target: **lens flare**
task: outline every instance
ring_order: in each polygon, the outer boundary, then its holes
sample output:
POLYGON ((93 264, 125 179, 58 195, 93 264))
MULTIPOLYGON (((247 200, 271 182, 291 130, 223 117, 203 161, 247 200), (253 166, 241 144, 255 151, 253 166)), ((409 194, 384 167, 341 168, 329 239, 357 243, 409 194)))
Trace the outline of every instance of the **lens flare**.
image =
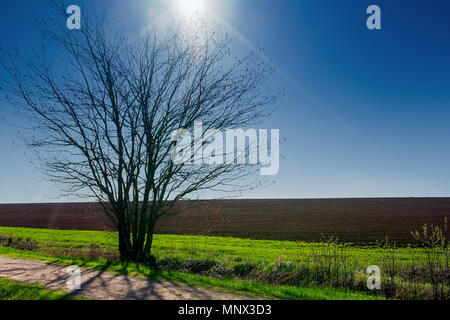
POLYGON ((201 14, 204 13, 206 6, 205 0, 178 0, 178 7, 181 13, 187 16, 193 16, 197 14, 201 14))

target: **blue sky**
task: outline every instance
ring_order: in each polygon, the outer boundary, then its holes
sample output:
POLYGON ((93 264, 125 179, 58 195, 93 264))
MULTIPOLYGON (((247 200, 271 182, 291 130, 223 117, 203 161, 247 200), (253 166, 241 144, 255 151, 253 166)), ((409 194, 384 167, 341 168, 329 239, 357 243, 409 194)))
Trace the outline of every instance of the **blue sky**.
MULTIPOLYGON (((208 8, 235 26, 249 43, 259 43, 278 69, 272 83, 287 90, 270 120, 263 125, 268 128, 278 128, 287 141, 280 146, 285 158, 281 161, 279 174, 273 178, 276 183, 258 189, 245 196, 251 198, 403 197, 428 196, 450 196, 450 21, 450 2, 443 0, 421 1, 309 0, 210 0, 208 8), (366 25, 366 8, 373 3, 381 7, 382 30, 367 30, 366 25)), ((65 201, 55 198, 58 189, 46 182, 42 174, 34 170, 15 137, 16 129, 7 124, 13 117, 7 104, 0 99, 0 117, 7 120, 0 122, 0 147, 2 151, 0 163, 0 203, 65 201)), ((45 1, 3 0, 0 4, 0 46, 5 50, 20 48, 25 51, 39 46, 41 39, 34 23, 35 18, 46 13, 45 1)), ((156 17, 167 11, 170 0, 98 0, 84 1, 74 0, 69 4, 79 4, 83 10, 105 9, 111 13, 129 17, 131 23, 144 26, 156 17)))

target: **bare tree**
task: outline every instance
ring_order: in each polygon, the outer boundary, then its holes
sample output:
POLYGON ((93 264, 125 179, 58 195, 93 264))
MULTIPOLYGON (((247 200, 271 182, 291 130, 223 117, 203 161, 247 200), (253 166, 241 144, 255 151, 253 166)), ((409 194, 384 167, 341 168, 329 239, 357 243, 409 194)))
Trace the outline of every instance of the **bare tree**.
POLYGON ((270 71, 254 52, 240 59, 231 56, 231 37, 205 27, 199 35, 188 34, 177 28, 166 29, 162 32, 142 31, 137 36, 106 24, 105 20, 96 19, 88 22, 85 17, 81 31, 70 31, 63 25, 58 32, 46 28, 44 35, 46 41, 52 41, 51 51, 28 59, 13 57, 2 65, 9 75, 5 88, 10 102, 26 111, 33 133, 27 136, 28 145, 32 147, 50 179, 65 184, 65 193, 96 198, 118 230, 120 255, 123 260, 145 262, 150 257, 155 225, 160 216, 181 212, 180 200, 194 198, 206 190, 230 191, 243 186, 243 177, 253 175, 258 168, 227 163, 211 165, 175 163, 172 158, 177 142, 173 137, 174 130, 181 128, 191 131, 196 121, 202 121, 205 131, 210 128, 219 129, 245 127, 254 123, 266 115, 276 96, 266 92, 263 86, 270 71))

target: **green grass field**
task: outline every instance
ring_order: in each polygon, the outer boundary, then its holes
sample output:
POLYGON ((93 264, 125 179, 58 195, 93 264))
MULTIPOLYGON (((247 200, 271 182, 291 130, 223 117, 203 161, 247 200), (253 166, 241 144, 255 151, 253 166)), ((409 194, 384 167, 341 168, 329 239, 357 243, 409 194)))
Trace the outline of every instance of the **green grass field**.
MULTIPOLYGON (((225 237, 185 236, 175 235, 155 235, 152 253, 159 259, 170 257, 184 259, 197 259, 201 260, 208 259, 218 260, 228 265, 244 262, 270 264, 277 261, 303 262, 311 255, 313 250, 319 250, 326 245, 322 243, 315 243, 267 240, 254 240, 225 237)), ((0 227, 0 235, 33 239, 44 247, 50 247, 54 249, 63 248, 84 248, 94 244, 105 248, 118 249, 117 233, 113 232, 91 231, 75 231, 0 227)), ((341 248, 346 251, 346 254, 358 260, 360 264, 367 265, 380 264, 386 251, 382 248, 371 246, 350 246, 342 245, 341 248)), ((424 260, 425 256, 422 249, 406 247, 397 249, 397 258, 400 264, 406 264, 419 260, 424 260)))
POLYGON ((83 300, 86 298, 77 297, 70 295, 63 291, 49 290, 40 285, 20 283, 9 279, 0 277, 0 300, 83 300))
MULTIPOLYGON (((28 259, 36 259, 68 265, 76 264, 83 267, 97 268, 120 273, 145 276, 149 278, 173 281, 193 285, 224 290, 229 292, 276 299, 330 299, 337 300, 384 299, 382 297, 343 288, 278 285, 276 286, 255 281, 226 278, 217 278, 184 272, 165 270, 159 270, 146 266, 129 263, 112 262, 102 258, 81 258, 17 249, 5 246, 0 246, 0 255, 28 259)), ((154 247, 154 254, 161 258, 170 256, 182 259, 200 259, 209 258, 222 259, 229 264, 235 264, 248 258, 252 261, 279 259, 280 254, 287 254, 291 253, 292 257, 297 256, 294 252, 296 244, 291 242, 263 241, 228 238, 210 238, 198 236, 182 236, 156 235, 154 247), (255 256, 249 257, 250 250, 255 252, 255 256), (282 249, 283 244, 287 245, 284 252, 282 249)), ((117 246, 115 233, 91 231, 67 231, 40 229, 10 228, 0 227, 0 235, 21 238, 30 238, 36 241, 42 250, 73 249, 86 248, 93 244, 114 250, 117 246)))
MULTIPOLYGON (((8 246, 0 246, 0 254, 20 258, 37 259, 69 265, 74 264, 128 274, 141 275, 148 277, 213 288, 218 288, 231 292, 278 299, 381 299, 385 297, 379 293, 375 295, 367 290, 326 285, 286 285, 282 283, 275 285, 252 279, 242 279, 234 277, 215 277, 197 273, 166 269, 158 269, 132 263, 125 264, 113 259, 107 259, 100 256, 84 256, 78 254, 92 248, 117 255, 117 233, 94 231, 72 231, 0 227, 0 233, 3 237, 28 238, 32 239, 38 244, 39 250, 18 249, 8 246)), ((361 247, 321 243, 313 243, 213 237, 195 236, 156 235, 152 252, 159 262, 165 259, 181 261, 218 261, 222 267, 234 270, 239 267, 248 265, 257 266, 261 272, 275 268, 308 263, 315 257, 319 257, 332 250, 340 256, 350 258, 353 264, 365 270, 369 265, 381 265, 389 253, 386 249, 376 246, 361 247)), ((424 263, 426 256, 423 249, 407 247, 395 249, 395 259, 399 266, 407 266, 414 263, 424 263)))

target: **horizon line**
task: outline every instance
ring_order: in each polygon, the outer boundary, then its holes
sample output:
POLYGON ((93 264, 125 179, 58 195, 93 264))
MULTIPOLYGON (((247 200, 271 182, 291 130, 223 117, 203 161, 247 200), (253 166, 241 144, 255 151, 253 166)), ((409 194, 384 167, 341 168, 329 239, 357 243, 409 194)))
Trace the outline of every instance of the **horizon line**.
MULTIPOLYGON (((187 201, 258 201, 256 200, 265 201, 269 201, 310 200, 383 200, 406 199, 450 199, 450 196, 447 197, 443 196, 402 196, 400 197, 326 197, 322 198, 320 197, 298 198, 246 198, 224 199, 199 199, 183 200, 179 200, 180 202, 187 201)), ((6 203, 0 202, 0 206, 3 205, 40 205, 63 204, 88 204, 97 203, 97 201, 58 201, 56 202, 16 202, 6 203)))

